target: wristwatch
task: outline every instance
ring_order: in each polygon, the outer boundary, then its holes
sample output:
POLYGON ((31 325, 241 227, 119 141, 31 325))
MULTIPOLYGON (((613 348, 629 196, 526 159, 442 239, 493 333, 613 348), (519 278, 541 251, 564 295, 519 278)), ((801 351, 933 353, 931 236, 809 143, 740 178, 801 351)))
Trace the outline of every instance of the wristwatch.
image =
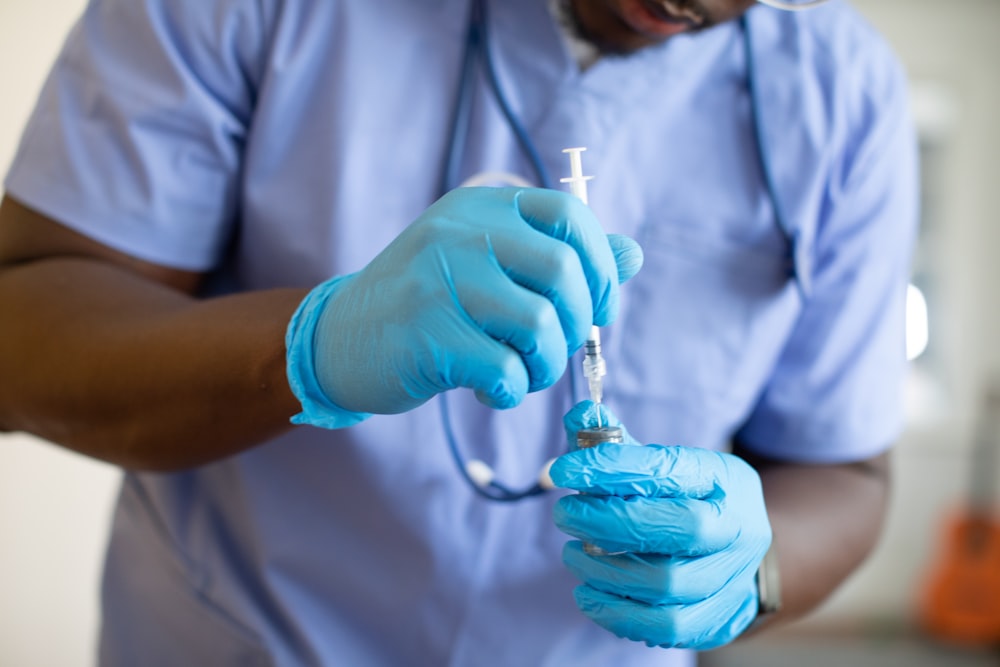
POLYGON ((773 541, 760 564, 756 576, 756 581, 758 592, 758 614, 756 618, 751 624, 748 630, 755 627, 780 610, 782 606, 780 576, 776 551, 773 541))

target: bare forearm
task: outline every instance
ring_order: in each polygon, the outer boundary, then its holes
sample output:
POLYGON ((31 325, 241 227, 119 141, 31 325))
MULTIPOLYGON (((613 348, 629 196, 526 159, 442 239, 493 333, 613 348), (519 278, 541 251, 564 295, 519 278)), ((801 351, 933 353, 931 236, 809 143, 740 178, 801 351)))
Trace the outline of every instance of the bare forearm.
POLYGON ((789 621, 812 611, 829 596, 868 555, 877 543, 881 530, 889 495, 888 455, 861 463, 845 465, 795 465, 767 462, 737 451, 755 466, 760 473, 779 562, 782 591, 783 609, 774 619, 775 623, 789 621))
POLYGON ((275 290, 201 301, 108 264, 88 259, 53 258, 7 268, 0 274, 0 311, 5 312, 0 337, 0 429, 23 430, 91 456, 128 467, 146 469, 176 469, 205 463, 245 449, 285 430, 298 405, 286 385, 283 341, 285 325, 305 292, 298 290, 275 290))

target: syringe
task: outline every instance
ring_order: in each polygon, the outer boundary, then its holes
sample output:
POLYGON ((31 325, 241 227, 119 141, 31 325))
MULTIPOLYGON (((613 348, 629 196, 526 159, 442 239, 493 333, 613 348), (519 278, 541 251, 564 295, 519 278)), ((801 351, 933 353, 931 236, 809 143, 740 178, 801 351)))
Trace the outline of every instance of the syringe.
MULTIPOLYGON (((581 450, 607 443, 624 443, 622 427, 604 425, 600 406, 603 395, 603 378, 606 373, 606 364, 601 352, 601 338, 599 326, 593 325, 585 343, 584 350, 583 371, 587 379, 591 400, 596 404, 597 426, 581 429, 577 433, 577 445, 581 450)), ((593 176, 583 176, 581 154, 586 148, 578 147, 563 149, 570 157, 571 176, 559 180, 570 185, 571 192, 588 205, 587 183, 593 176)), ((610 552, 589 542, 584 542, 583 548, 586 553, 592 556, 600 556, 617 555, 625 552, 610 552)))
MULTIPOLYGON (((606 373, 606 365, 601 352, 601 339, 599 326, 593 325, 585 345, 585 354, 583 362, 583 371, 588 383, 591 400, 596 404, 600 405, 603 395, 603 377, 606 373)), ((570 177, 560 179, 560 182, 569 184, 571 193, 578 197, 585 204, 589 204, 587 188, 587 183, 594 176, 583 176, 581 153, 587 149, 583 147, 576 147, 562 150, 570 157, 570 177)), ((602 427, 601 410, 597 408, 598 427, 602 427)))

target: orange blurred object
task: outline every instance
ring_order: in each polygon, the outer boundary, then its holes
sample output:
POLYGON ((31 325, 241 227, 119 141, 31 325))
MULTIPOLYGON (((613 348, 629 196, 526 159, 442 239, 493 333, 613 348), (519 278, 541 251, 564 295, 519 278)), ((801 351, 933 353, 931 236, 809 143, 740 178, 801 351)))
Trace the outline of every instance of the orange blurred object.
POLYGON ((1000 378, 995 377, 985 388, 972 449, 967 509, 948 521, 936 563, 928 578, 920 608, 920 622, 930 636, 944 641, 971 646, 1000 646, 1000 517, 997 513, 997 463, 1000 458, 1000 378))
POLYGON ((930 636, 946 642, 971 646, 1000 646, 1000 522, 993 516, 969 513, 952 518, 947 527, 946 540, 923 593, 920 612, 920 624, 930 636))

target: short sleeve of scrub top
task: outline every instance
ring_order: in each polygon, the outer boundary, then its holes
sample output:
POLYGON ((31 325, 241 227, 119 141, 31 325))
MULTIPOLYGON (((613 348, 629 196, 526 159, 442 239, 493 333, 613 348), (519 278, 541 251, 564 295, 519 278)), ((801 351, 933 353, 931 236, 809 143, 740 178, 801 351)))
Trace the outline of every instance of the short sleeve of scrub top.
POLYGON ((902 430, 902 383, 906 375, 905 308, 910 262, 917 225, 918 176, 915 134, 910 114, 904 73, 882 41, 872 32, 872 41, 864 45, 865 60, 843 57, 839 66, 858 70, 851 73, 866 83, 845 90, 854 96, 837 102, 845 110, 846 144, 835 157, 819 209, 822 215, 813 234, 810 263, 811 291, 756 407, 735 438, 749 450, 779 459, 817 463, 834 463, 868 458, 889 448, 902 430))
POLYGON ((6 191, 26 205, 102 243, 143 260, 185 270, 202 271, 211 268, 222 255, 236 213, 240 161, 254 94, 262 20, 256 14, 258 4, 215 0, 169 3, 104 0, 90 3, 70 35, 46 83, 5 182, 6 191))

